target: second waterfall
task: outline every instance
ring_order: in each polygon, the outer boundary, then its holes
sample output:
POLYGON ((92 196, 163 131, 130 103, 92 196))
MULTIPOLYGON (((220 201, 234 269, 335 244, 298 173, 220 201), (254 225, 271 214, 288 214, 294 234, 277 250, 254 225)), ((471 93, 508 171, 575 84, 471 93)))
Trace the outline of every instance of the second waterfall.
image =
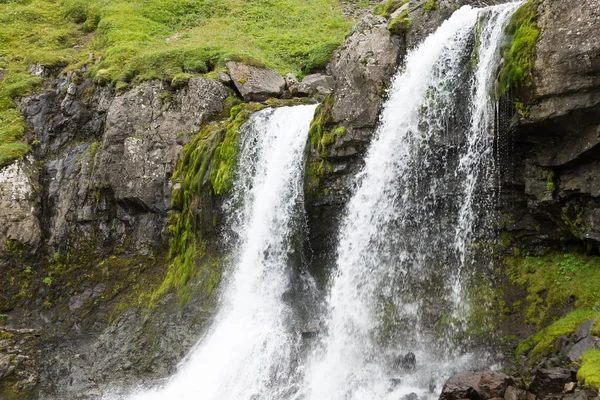
MULTIPOLYGON (((474 251, 476 238, 490 239, 494 200, 494 157, 495 111, 493 97, 504 27, 518 5, 513 3, 484 9, 461 8, 407 57, 405 66, 395 78, 382 114, 380 124, 367 155, 364 167, 355 180, 356 189, 347 207, 340 230, 336 264, 329 290, 323 337, 308 362, 303 390, 304 398, 319 400, 399 399, 412 394, 434 399, 439 396, 441 385, 456 369, 474 367, 477 361, 465 344, 469 331, 470 305, 462 283, 473 277, 474 260, 485 267, 487 253, 474 251)), ((485 364, 485 357, 480 354, 476 359, 485 364)))

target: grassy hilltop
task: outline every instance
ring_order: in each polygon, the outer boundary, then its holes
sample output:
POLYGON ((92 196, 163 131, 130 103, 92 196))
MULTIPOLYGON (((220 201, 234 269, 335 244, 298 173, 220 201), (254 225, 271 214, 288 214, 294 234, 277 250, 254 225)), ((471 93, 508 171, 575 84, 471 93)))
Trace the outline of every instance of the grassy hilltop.
POLYGON ((340 44, 351 25, 341 14, 336 0, 0 0, 0 168, 25 155, 31 149, 23 139, 25 124, 14 103, 14 99, 27 94, 42 84, 41 80, 28 73, 28 68, 35 64, 86 72, 98 84, 113 84, 119 90, 148 79, 172 80, 178 74, 208 74, 222 67, 227 60, 240 59, 270 67, 282 73, 293 72, 302 75, 325 65, 335 47, 340 44))

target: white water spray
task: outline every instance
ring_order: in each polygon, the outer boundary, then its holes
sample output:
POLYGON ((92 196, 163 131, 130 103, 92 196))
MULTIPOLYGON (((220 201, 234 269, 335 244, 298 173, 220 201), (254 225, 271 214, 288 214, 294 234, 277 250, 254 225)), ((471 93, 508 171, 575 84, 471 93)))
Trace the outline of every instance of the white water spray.
POLYGON ((233 229, 239 236, 232 269, 225 283, 224 293, 218 313, 211 327, 192 352, 180 370, 163 388, 134 395, 133 400, 251 399, 282 399, 291 388, 295 375, 295 359, 300 338, 298 333, 290 328, 290 322, 294 317, 290 305, 284 301, 284 295, 290 288, 290 255, 293 251, 291 239, 295 231, 295 220, 302 194, 303 156, 309 124, 314 114, 315 106, 299 106, 266 110, 256 113, 241 131, 242 145, 232 204, 242 204, 234 216, 233 229))
POLYGON ((480 10, 463 7, 407 57, 405 69, 397 74, 382 114, 381 123, 366 158, 365 167, 356 179, 357 189, 348 205, 339 236, 337 267, 328 301, 327 332, 308 364, 300 398, 319 400, 397 399, 411 393, 437 399, 441 381, 468 360, 468 354, 462 359, 449 350, 449 340, 439 340, 431 326, 441 326, 441 315, 451 315, 462 294, 458 278, 475 225, 474 196, 489 173, 489 162, 493 162, 492 146, 493 108, 489 99, 503 26, 517 6, 511 4, 480 10), (408 351, 416 353, 417 371, 401 371, 400 355, 408 351), (471 82, 469 69, 474 46, 479 60, 471 82), (481 22, 484 26, 475 47, 475 28, 479 15, 487 15, 481 22), (449 312, 443 313, 442 307, 450 308, 449 312))

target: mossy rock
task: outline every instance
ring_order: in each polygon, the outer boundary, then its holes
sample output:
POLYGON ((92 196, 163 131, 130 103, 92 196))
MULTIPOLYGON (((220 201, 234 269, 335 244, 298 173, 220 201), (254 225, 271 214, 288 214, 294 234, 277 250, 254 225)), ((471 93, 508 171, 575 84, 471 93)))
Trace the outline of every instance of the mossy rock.
POLYGON ((539 0, 529 0, 516 10, 505 30, 505 34, 512 39, 511 44, 503 49, 504 65, 498 79, 498 92, 499 96, 503 96, 508 90, 532 86, 533 83, 532 76, 535 57, 535 46, 540 33, 540 30, 537 24, 537 13, 539 0))

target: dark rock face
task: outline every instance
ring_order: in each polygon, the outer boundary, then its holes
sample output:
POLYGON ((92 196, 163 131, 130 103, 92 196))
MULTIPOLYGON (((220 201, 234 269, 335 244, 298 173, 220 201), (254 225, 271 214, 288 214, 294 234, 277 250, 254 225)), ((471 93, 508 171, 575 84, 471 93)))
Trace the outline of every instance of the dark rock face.
POLYGON ((0 398, 6 389, 29 393, 39 392, 43 398, 87 398, 100 395, 109 381, 123 380, 124 388, 131 377, 157 379, 169 374, 202 332, 202 327, 212 309, 204 294, 181 310, 176 295, 166 296, 154 311, 143 313, 128 296, 135 296, 136 285, 160 281, 165 269, 166 228, 171 199, 171 175, 188 136, 209 120, 220 116, 230 90, 214 79, 192 78, 185 87, 175 90, 162 82, 152 81, 119 95, 107 88, 93 88, 87 79, 75 84, 71 73, 57 78, 54 90, 22 99, 19 104, 33 134, 39 142, 32 157, 16 162, 0 170, 0 275, 12 277, 0 293, 0 398))
POLYGON ((273 97, 281 97, 285 88, 285 80, 281 75, 274 71, 269 69, 256 67, 236 62, 227 62, 227 66, 234 84, 242 96, 246 101, 263 101, 273 97))
POLYGON ((539 9, 538 23, 541 33, 537 43, 532 86, 518 94, 530 107, 527 113, 515 116, 512 122, 512 135, 514 153, 505 157, 510 173, 505 179, 504 202, 514 205, 509 212, 516 222, 510 229, 520 241, 533 251, 549 247, 562 241, 589 241, 596 244, 600 243, 599 189, 597 179, 597 159, 600 129, 600 22, 597 1, 584 0, 576 7, 564 0, 545 2, 539 9))
POLYGON ((440 399, 445 400, 469 399, 474 400, 484 400, 504 397, 507 388, 514 383, 514 379, 500 372, 487 370, 482 372, 462 372, 449 379, 444 385, 440 399))

